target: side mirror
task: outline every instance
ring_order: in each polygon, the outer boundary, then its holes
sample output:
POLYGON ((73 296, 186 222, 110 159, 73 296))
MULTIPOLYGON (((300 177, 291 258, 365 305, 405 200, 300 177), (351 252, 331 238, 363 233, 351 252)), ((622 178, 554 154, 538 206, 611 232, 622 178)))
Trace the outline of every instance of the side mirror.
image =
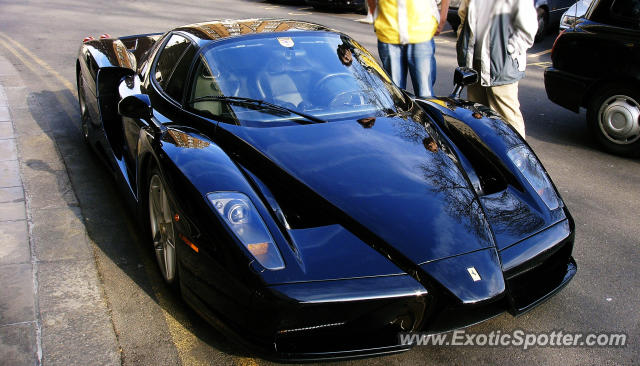
POLYGON ((457 67, 454 73, 454 83, 455 87, 454 90, 450 96, 452 98, 459 98, 462 91, 465 86, 472 85, 478 82, 479 77, 478 73, 474 69, 466 67, 457 67))
POLYGON ((126 97, 118 103, 118 113, 125 117, 147 120, 150 120, 153 115, 153 113, 150 100, 148 96, 144 94, 135 94, 126 97))

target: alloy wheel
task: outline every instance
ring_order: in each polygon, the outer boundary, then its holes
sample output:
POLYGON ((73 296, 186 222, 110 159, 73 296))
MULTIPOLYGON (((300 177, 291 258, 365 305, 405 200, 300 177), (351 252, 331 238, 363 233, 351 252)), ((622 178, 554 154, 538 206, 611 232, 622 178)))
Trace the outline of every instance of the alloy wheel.
POLYGON ((89 139, 89 128, 88 124, 89 120, 89 116, 88 112, 85 98, 83 85, 83 81, 81 76, 79 76, 78 81, 78 97, 79 105, 81 116, 81 124, 82 136, 86 143, 89 139))
POLYGON ((153 174, 150 180, 149 187, 149 216, 151 228, 151 233, 157 261, 163 276, 168 283, 173 283, 176 277, 176 265, 175 234, 170 206, 164 185, 159 175, 153 174))

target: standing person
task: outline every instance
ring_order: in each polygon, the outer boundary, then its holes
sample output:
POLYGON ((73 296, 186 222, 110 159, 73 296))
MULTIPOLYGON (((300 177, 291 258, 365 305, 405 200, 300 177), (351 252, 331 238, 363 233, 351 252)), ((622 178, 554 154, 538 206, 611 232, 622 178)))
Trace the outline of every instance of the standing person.
POLYGON ((523 78, 526 65, 526 52, 533 44, 538 25, 536 10, 532 0, 462 0, 458 11, 461 21, 458 32, 457 55, 459 66, 473 67, 479 73, 480 83, 468 87, 468 99, 485 105, 496 111, 525 138, 525 127, 518 98, 518 81, 523 78))
POLYGON ((433 37, 441 32, 445 22, 440 20, 446 20, 448 9, 449 0, 442 0, 442 7, 439 11, 435 0, 367 0, 369 7, 374 19, 374 27, 378 40, 378 49, 381 60, 385 69, 390 75, 395 84, 401 88, 406 89, 407 70, 411 76, 414 92, 417 96, 426 97, 432 96, 436 77, 435 44, 433 37))

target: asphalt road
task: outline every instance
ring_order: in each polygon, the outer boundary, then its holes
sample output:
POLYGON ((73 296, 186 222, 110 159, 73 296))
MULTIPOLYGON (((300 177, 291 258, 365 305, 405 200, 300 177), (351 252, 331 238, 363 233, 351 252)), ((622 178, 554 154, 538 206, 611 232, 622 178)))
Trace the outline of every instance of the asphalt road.
MULTIPOLYGON (((167 1, 114 0, 98 4, 77 0, 36 0, 16 1, 0 0, 0 52, 20 70, 29 90, 28 100, 34 119, 41 125, 55 126, 51 133, 63 157, 82 211, 88 233, 96 248, 98 268, 125 365, 269 364, 227 340, 205 323, 162 283, 150 249, 140 242, 132 217, 125 209, 111 177, 81 142, 75 90, 74 60, 83 36, 109 33, 113 36, 164 31, 174 26, 220 18, 283 17, 315 21, 348 33, 370 50, 375 51, 375 36, 370 25, 355 22, 363 15, 319 12, 302 5, 288 5, 252 0, 194 0, 182 3, 167 1)), ((640 227, 638 220, 640 209, 640 161, 613 156, 600 151, 590 138, 585 123, 585 113, 574 114, 547 101, 543 83, 543 70, 549 63, 549 52, 555 36, 551 35, 531 50, 527 75, 520 85, 520 98, 526 122, 528 141, 538 154, 553 178, 576 221, 577 231, 574 253, 579 268, 577 276, 563 291, 542 306, 518 318, 506 314, 468 329, 472 333, 509 332, 518 329, 536 333, 560 330, 567 332, 622 332, 628 335, 627 346, 622 348, 537 347, 524 351, 517 348, 481 347, 418 347, 399 355, 345 362, 349 365, 478 364, 558 364, 573 365, 640 364, 640 306, 640 227)), ((448 31, 437 38, 438 81, 435 89, 438 94, 448 94, 452 88, 451 80, 455 63, 454 34, 448 31)))

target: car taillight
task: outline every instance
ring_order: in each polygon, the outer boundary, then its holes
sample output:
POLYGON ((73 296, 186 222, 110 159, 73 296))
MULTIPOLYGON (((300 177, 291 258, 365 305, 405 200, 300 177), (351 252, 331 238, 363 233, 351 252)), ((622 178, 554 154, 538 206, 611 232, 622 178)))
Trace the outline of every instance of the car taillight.
POLYGON ((87 36, 89 37, 85 37, 83 40, 83 43, 94 40, 95 38, 92 36, 87 36))
POLYGON ((100 34, 100 39, 107 39, 112 37, 108 34, 106 33, 101 35, 100 34))

